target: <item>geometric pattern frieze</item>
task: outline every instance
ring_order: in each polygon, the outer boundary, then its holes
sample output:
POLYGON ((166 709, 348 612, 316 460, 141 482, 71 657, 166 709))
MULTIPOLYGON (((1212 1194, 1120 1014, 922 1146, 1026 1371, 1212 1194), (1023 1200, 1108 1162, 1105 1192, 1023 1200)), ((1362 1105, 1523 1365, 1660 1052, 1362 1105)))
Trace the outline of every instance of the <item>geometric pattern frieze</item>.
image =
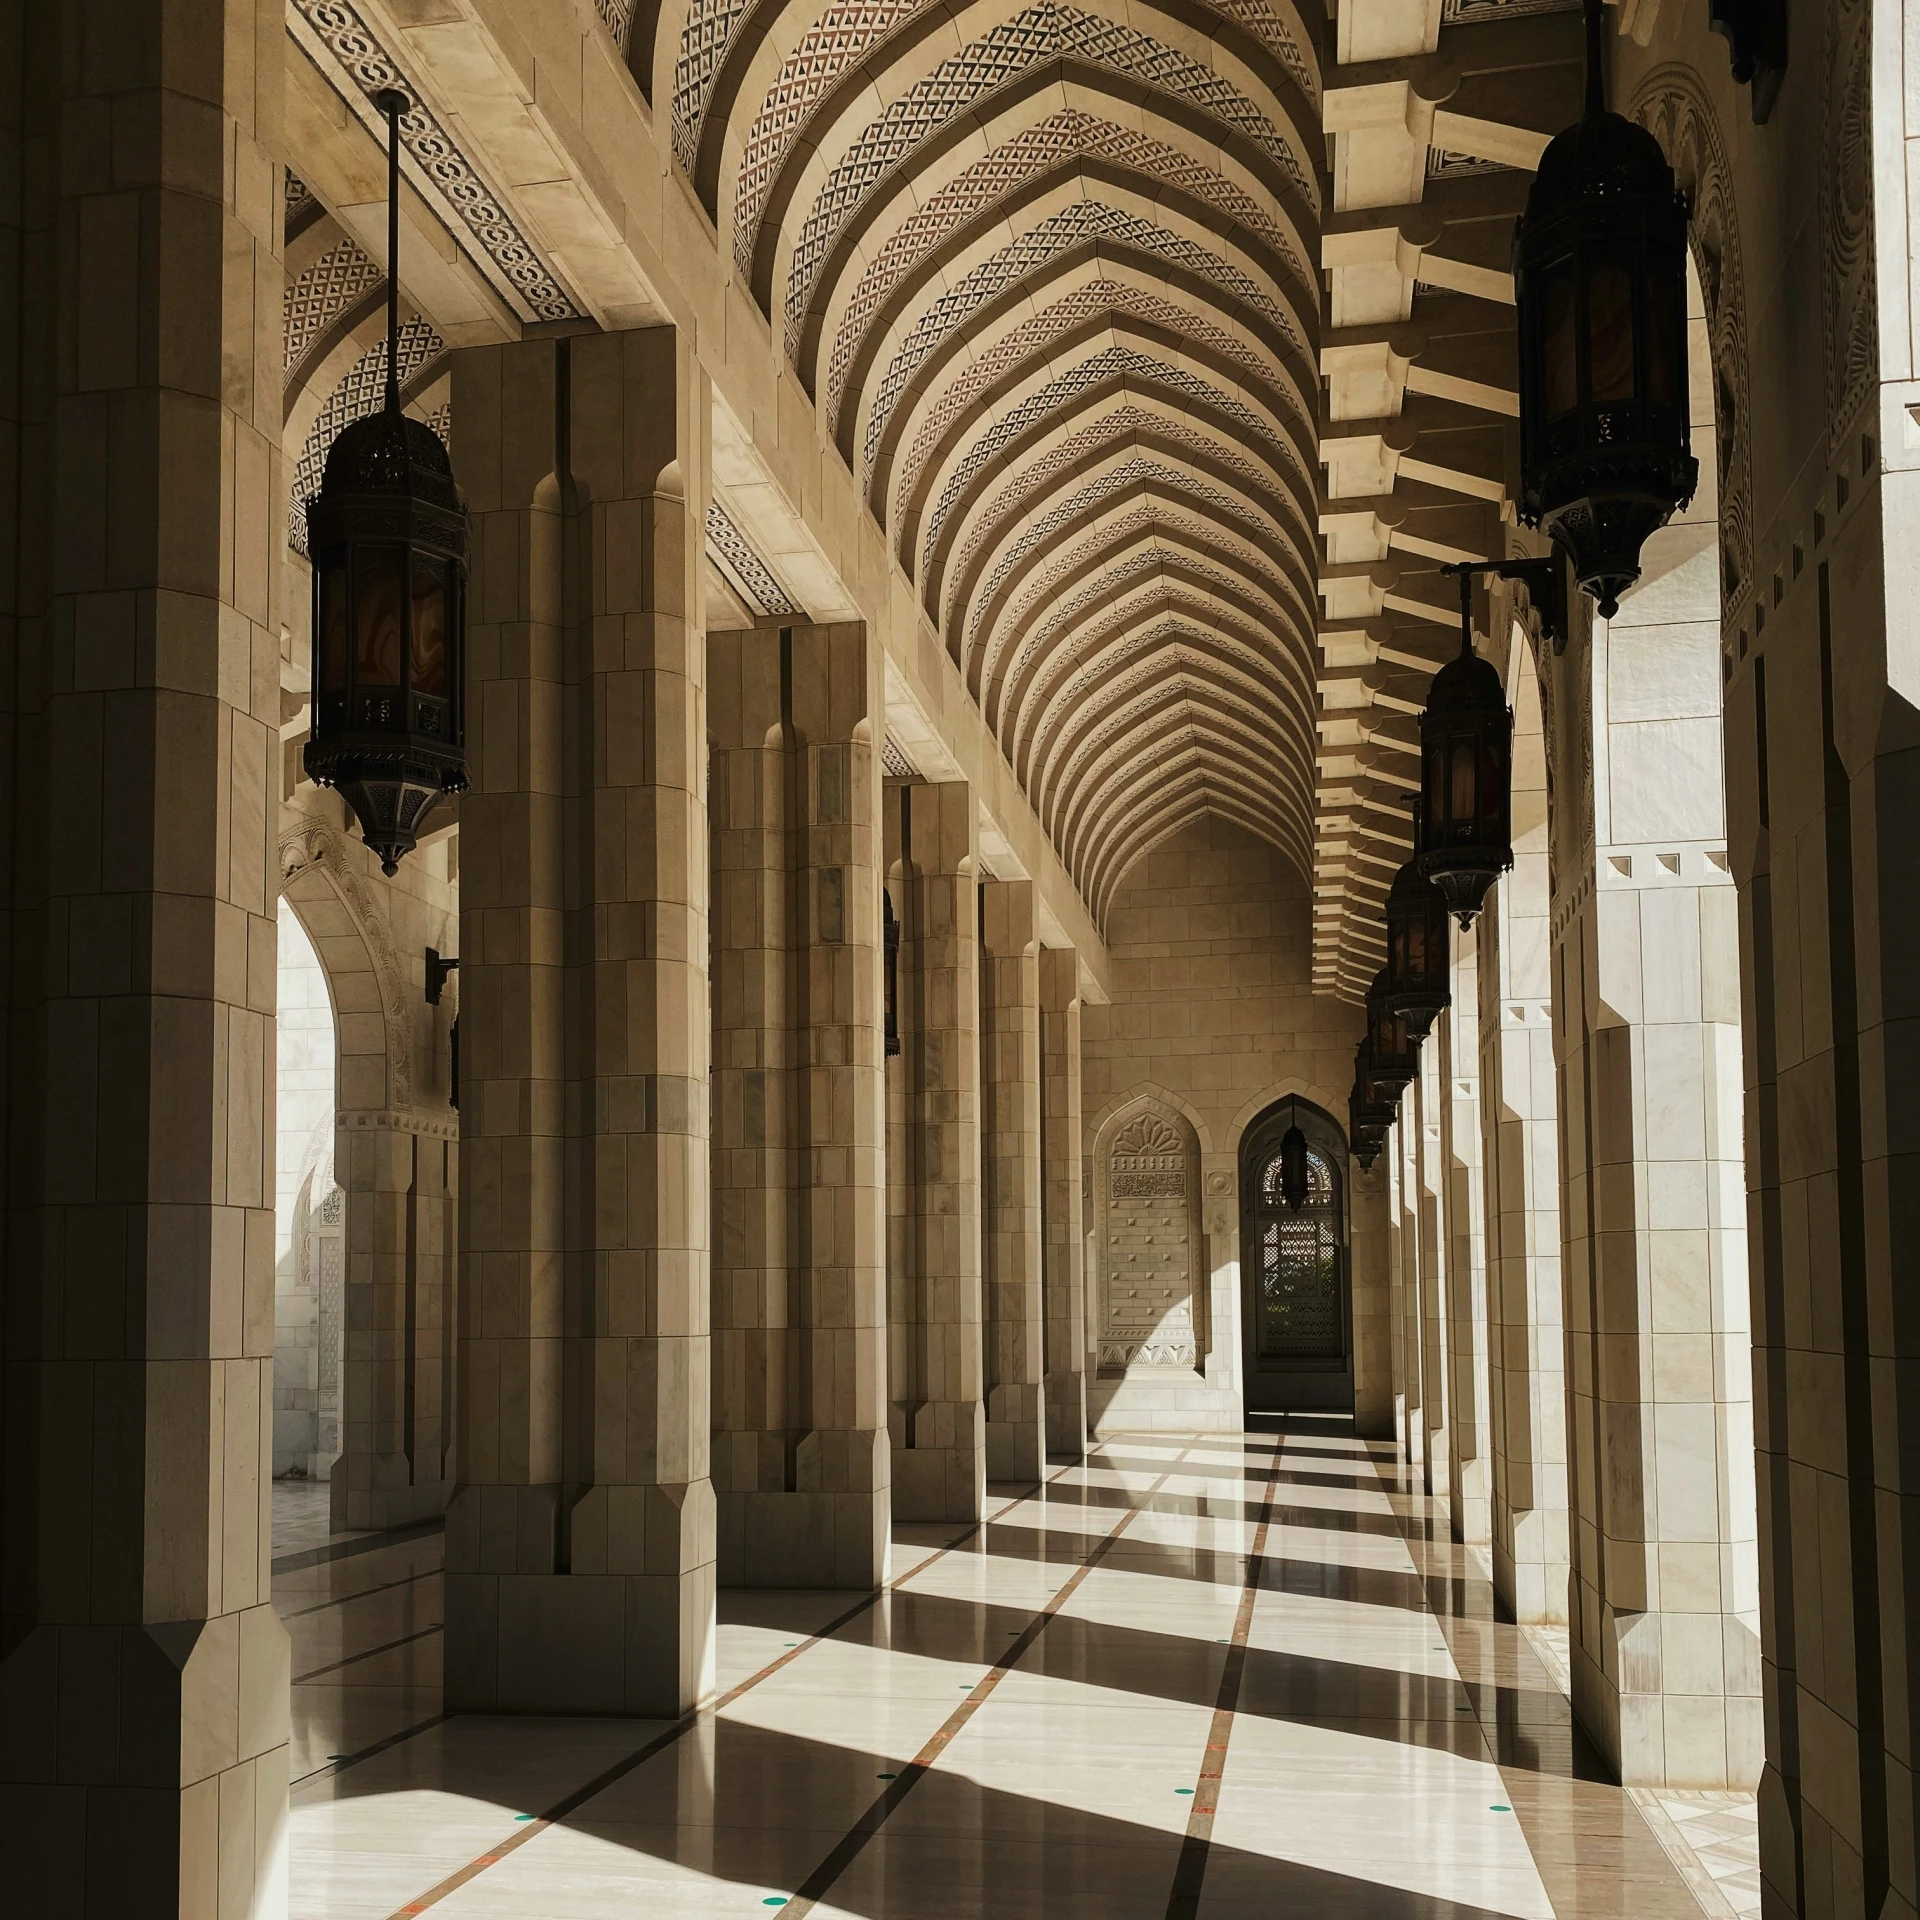
MULTIPOLYGON (((1128 403, 1068 437, 1040 459, 1021 469, 1018 476, 987 502, 950 568, 952 578, 964 578, 978 552, 998 535, 999 528, 1022 518, 1031 504, 1061 476, 1085 464, 1108 445, 1142 434, 1186 448, 1205 460, 1231 470, 1249 494, 1259 497, 1278 521, 1287 515, 1285 500, 1274 493, 1261 469, 1228 443, 1180 419, 1155 415, 1128 403)), ((922 575, 930 578, 932 559, 931 537, 923 550, 922 575)))
POLYGON ((382 268, 351 239, 345 237, 287 283, 283 296, 283 368, 291 369, 326 328, 340 314, 385 280, 382 268))
MULTIPOLYGON (((772 182, 812 113, 840 75, 921 4, 921 0, 842 0, 826 9, 787 58, 746 137, 735 198, 736 257, 750 264, 754 232, 772 182)), ((1318 100, 1315 69, 1294 36, 1264 0, 1209 0, 1213 12, 1237 24, 1277 56, 1309 100, 1318 100)), ((725 46, 687 67, 686 85, 676 83, 674 143, 689 173, 699 144, 698 119, 704 116, 705 98, 725 46)), ((698 27, 703 42, 711 42, 715 27, 703 16, 698 27)), ((1030 36, 1023 17, 1012 24, 1016 40, 1030 36)), ((729 19, 720 30, 730 38, 733 24, 729 19)), ((1312 192, 1294 167, 1303 191, 1312 192)), ((696 31, 691 16, 686 33, 696 31)), ((683 65, 688 41, 683 34, 683 65)))
MULTIPOLYGON (((1308 206, 1318 213, 1318 189, 1297 155, 1264 113, 1237 88, 1194 59, 1135 30, 1067 6, 1045 4, 1024 9, 945 62, 890 104, 862 131, 827 177, 794 245, 788 287, 804 301, 837 234, 856 209, 888 174, 949 123, 1041 62, 1072 56, 1179 99, 1247 138, 1285 171, 1308 206)), ((744 272, 751 269, 761 212, 771 177, 755 193, 744 179, 735 214, 735 257, 744 272)))
MULTIPOLYGON (((1281 259, 1300 286, 1317 300, 1317 286, 1290 241, 1262 207, 1236 186, 1176 148, 1078 109, 1068 108, 1027 129, 973 165, 900 224, 868 266, 847 305, 830 356, 826 386, 828 425, 836 426, 848 370, 871 319, 896 283, 961 225, 981 215, 1026 182, 1074 156, 1104 160, 1178 187, 1223 214, 1233 225, 1253 235, 1281 259)), ((790 295, 787 304, 787 349, 795 360, 807 312, 790 295)))
POLYGON ((1306 345, 1292 319, 1246 273, 1195 242, 1139 216, 1091 199, 1067 204, 974 269, 923 313, 884 373, 870 411, 862 447, 862 474, 871 474, 875 449, 898 398, 939 343, 961 328, 974 312, 1053 258, 1091 238, 1106 239, 1183 268, 1218 287, 1228 299, 1251 309, 1279 331, 1304 357, 1306 345))
POLYGON ((1092 480, 1047 513, 1027 523, 974 593, 967 631, 967 653, 988 607, 1001 587, 1029 555, 1063 527, 1070 526, 1111 498, 1143 485, 1172 491, 1210 509, 1220 527, 1236 527, 1255 545, 1272 536, 1269 527, 1250 510, 1246 501, 1192 474, 1156 459, 1134 456, 1092 480))
POLYGON ((402 149, 453 216, 450 228, 471 238, 531 319, 564 320, 579 318, 580 312, 533 245, 427 105, 421 91, 348 0, 288 0, 295 21, 305 26, 329 59, 321 62, 367 101, 384 88, 399 88, 415 103, 397 122, 402 149))
MULTIPOLYGON (((1002 449, 1044 418, 1112 378, 1134 380, 1220 414, 1272 456, 1276 467, 1290 468, 1307 484, 1312 484, 1296 450, 1244 402, 1187 369, 1134 348, 1116 345, 1104 348, 1003 413, 969 445, 928 516, 925 551, 929 552, 953 506, 975 477, 997 459, 1002 449)), ((991 355, 972 365, 929 417, 903 470, 899 499, 912 499, 923 467, 952 417, 964 407, 968 388, 987 383, 997 372, 991 355)), ((1220 331, 1194 323, 1187 330, 1214 346, 1232 346, 1238 359, 1239 343, 1220 331)), ((1029 325, 1039 329, 1052 318, 1052 310, 1029 325)), ((1137 311, 1151 296, 1124 303, 1137 311)))
POLYGON ((737 587, 757 614, 768 617, 796 615, 801 611, 792 601, 764 561, 718 501, 712 501, 707 510, 705 532, 707 550, 737 587))

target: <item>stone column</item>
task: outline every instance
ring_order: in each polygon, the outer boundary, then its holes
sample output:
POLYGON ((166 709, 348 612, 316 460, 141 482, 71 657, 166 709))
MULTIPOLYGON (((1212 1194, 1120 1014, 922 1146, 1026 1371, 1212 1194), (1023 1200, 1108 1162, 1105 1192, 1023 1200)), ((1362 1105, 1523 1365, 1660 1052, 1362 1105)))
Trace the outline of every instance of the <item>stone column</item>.
POLYGON ((1046 1374, 1046 1451, 1084 1460, 1087 1441, 1085 1251, 1084 1242, 1079 957, 1073 948, 1042 949, 1039 956, 1041 1059, 1042 1246, 1046 1374))
POLYGON ((871 1588, 885 1579, 890 1490, 885 1391, 885 1200, 880 872, 880 659, 860 625, 758 630, 713 639, 715 942, 715 1478, 723 1584, 871 1588))
POLYGON ((1418 1266, 1426 1486, 1431 1496, 1452 1503, 1452 1401, 1449 1269, 1444 1202, 1446 1172, 1442 1154, 1440 1115, 1442 1092, 1438 1048, 1430 1037, 1418 1051, 1418 1072, 1402 1098, 1412 1160, 1413 1235, 1418 1266))
POLYGON ((1479 1105, 1478 986, 1475 947, 1453 927, 1452 1004, 1436 1021, 1429 1043, 1436 1055, 1436 1076, 1440 1091, 1440 1150, 1446 1254, 1450 1476, 1453 1523, 1457 1537, 1467 1546, 1487 1546, 1491 1537, 1487 1296, 1479 1105))
POLYGON ((1546 797, 1537 674, 1523 641, 1510 682, 1516 716, 1513 799, 1515 866, 1491 891, 1476 927, 1489 1340, 1492 1490, 1492 1552, 1496 1591, 1521 1625, 1565 1625, 1568 1618, 1568 1544, 1565 1345, 1561 1296, 1557 1093, 1552 1041, 1546 797))
POLYGON ((976 819, 972 789, 963 782, 901 787, 901 871, 899 987, 908 1195, 897 1301, 908 1330, 900 1344, 903 1365, 893 1385, 894 1517, 900 1520, 974 1520, 985 1512, 981 1260, 976 819))
POLYGON ((1398 1380, 1397 1424, 1405 1462, 1424 1476, 1427 1454, 1425 1382, 1417 1169, 1414 1143, 1417 1132, 1416 1103, 1410 1087, 1400 1098, 1395 1121, 1381 1152, 1388 1175, 1395 1363, 1398 1380))
MULTIPOLYGON (((1568 902, 1556 945, 1555 1037, 1565 1108, 1562 1200, 1574 1513, 1572 1673, 1576 1708, 1628 1784, 1704 1788, 1753 1785, 1762 1757, 1736 908, 1722 836, 1716 631, 1691 617, 1687 568, 1663 554, 1647 585, 1569 651, 1558 672, 1592 712, 1594 834, 1580 896, 1568 902)), ((1695 568, 1711 581, 1712 545, 1702 543, 1695 568)))
POLYGON ((987 883, 982 890, 982 1220, 987 1472, 991 1479, 1038 1482, 1045 1463, 1045 1313, 1042 1289, 1041 1082, 1039 951, 1033 884, 1023 881, 987 883))
POLYGON ((668 328, 464 351, 454 365, 454 459, 474 516, 468 736, 474 787, 463 808, 462 941, 462 1481, 448 1514, 447 1701, 455 1709, 676 1714, 706 1691, 712 1672, 714 1530, 709 1455, 705 644, 700 622, 708 401, 688 340, 668 328))
POLYGON ((10 190, 0 219, 0 313, 9 359, 0 454, 9 525, 0 577, 4 645, 6 1073, 5 1440, 0 1449, 0 1801, 10 1832, 9 1911, 87 1916, 270 1915, 284 1910, 288 1641, 269 1600, 274 1238, 274 1104, 280 584, 287 498, 280 442, 281 14, 224 0, 78 0, 12 11, 0 119, 10 190))

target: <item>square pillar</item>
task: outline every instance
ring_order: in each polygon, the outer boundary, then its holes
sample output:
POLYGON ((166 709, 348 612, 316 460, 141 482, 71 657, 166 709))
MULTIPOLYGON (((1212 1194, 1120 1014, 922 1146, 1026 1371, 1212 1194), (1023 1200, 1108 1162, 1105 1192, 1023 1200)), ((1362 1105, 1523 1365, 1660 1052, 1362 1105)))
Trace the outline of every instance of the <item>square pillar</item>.
POLYGON ((976 1520, 984 1514, 986 1477, 982 1338, 977 851, 974 797, 966 782, 898 787, 901 946, 898 965, 905 1184, 899 1267, 892 1294, 903 1327, 895 1345, 901 1364, 892 1383, 894 1519, 906 1521, 976 1520))
POLYGON ((1041 1051, 1037 927, 1033 884, 1024 880, 988 883, 981 888, 982 1139, 987 1471, 990 1479, 1039 1482, 1044 1468, 1045 1311, 1042 1290, 1041 1174, 1041 1051))
POLYGON ((462 824, 461 1482, 448 1513, 446 1700, 456 1710, 678 1715, 711 1686, 715 1540, 709 1456, 706 709, 701 590, 708 406, 707 389, 684 335, 664 328, 465 351, 454 358, 453 454, 473 515, 468 794, 462 824))
POLYGON ((1043 948, 1038 957, 1041 1043, 1042 1272, 1045 1325, 1045 1445, 1048 1453, 1084 1461, 1087 1441, 1086 1358, 1088 1350, 1085 1275, 1081 1050, 1081 1012, 1078 951, 1071 948, 1043 948))
POLYGON ((885 1202, 880 867, 881 660, 860 624, 716 634, 711 644, 714 838, 714 1467, 722 1584, 868 1589, 885 1580, 890 1494, 885 1385, 885 1202))
POLYGON ((285 1909, 288 1639, 270 1602, 279 674, 287 473, 281 450, 282 15, 217 0, 78 0, 12 11, 0 119, 8 179, 0 273, 13 365, 0 406, 0 471, 10 522, 0 594, 8 794, 0 898, 7 922, 4 1442, 0 1444, 0 1807, 12 1838, 7 1911, 118 1920, 271 1916, 285 1909))

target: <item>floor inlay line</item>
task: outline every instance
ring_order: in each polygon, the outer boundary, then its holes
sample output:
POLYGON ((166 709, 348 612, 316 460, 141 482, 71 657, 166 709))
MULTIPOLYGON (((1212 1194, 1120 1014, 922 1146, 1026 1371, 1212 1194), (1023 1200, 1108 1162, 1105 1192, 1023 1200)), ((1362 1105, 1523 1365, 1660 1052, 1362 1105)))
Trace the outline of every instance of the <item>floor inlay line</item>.
MULTIPOLYGON (((624 1778, 796 1660, 806 1649, 828 1638, 873 1608, 884 1596, 982 1534, 992 1522, 1033 1496, 1024 1489, 992 1515, 985 1516, 900 1576, 862 1598, 743 1681, 666 1726, 658 1735, 552 1805, 544 1813, 524 1822, 497 1846, 472 1860, 393 1912, 387 1920, 402 1920, 429 1910, 624 1778)), ((1061 1467, 1047 1477, 1049 1485, 1070 1469, 1061 1467)))
POLYGON ((297 1685, 306 1683, 391 1650, 431 1636, 442 1631, 443 1623, 434 1623, 424 1628, 303 1673, 292 1676, 290 1684, 297 1685))
POLYGON ((286 1622, 333 1608, 344 1606, 358 1600, 424 1580, 442 1577, 442 1569, 436 1567, 424 1570, 390 1581, 386 1581, 351 1593, 335 1595, 306 1607, 291 1610, 279 1609, 281 1621, 286 1622))
POLYGON ((434 1518, 274 1557, 269 1568, 276 1575, 306 1570, 324 1564, 399 1545, 444 1532, 444 1518, 434 1518))
MULTIPOLYGON (((934 1767, 939 1758, 1035 1642, 1071 1595, 1146 1507, 1132 1507, 1091 1548, 1058 1589, 914 1757, 894 1777, 785 1905, 785 1920, 804 1920, 873 1840, 891 1816, 934 1767)), ((1143 1502, 1158 1492, 1191 1448, 1184 1448, 1142 1497, 1143 1502)))
POLYGON ((1186 1833, 1166 1908, 1167 1920, 1194 1920, 1198 1913, 1232 1729, 1245 1674, 1247 1649, 1285 1448, 1275 1451, 1268 1466, 1266 1485, 1246 1566, 1246 1571, 1186 1833))

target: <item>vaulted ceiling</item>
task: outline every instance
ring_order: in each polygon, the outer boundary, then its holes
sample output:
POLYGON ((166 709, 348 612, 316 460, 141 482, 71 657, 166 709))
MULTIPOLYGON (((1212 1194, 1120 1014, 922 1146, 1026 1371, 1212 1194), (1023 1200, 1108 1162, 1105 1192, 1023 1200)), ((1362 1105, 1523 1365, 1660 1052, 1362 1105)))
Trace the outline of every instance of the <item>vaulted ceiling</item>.
MULTIPOLYGON (((1085 5, 929 0, 597 0, 600 21, 649 96, 660 139, 713 224, 714 258, 683 265, 745 286, 906 581, 1096 919, 1138 854, 1209 809, 1270 839, 1316 878, 1316 978, 1353 994, 1376 962, 1378 902, 1405 847, 1414 719, 1457 617, 1441 563, 1495 552, 1510 496, 1514 401, 1507 238, 1537 152, 1577 106, 1578 28, 1565 0, 1341 0, 1331 19, 1282 0, 1096 0, 1085 5)), ((355 378, 381 276, 347 231, 317 225, 290 264, 288 368, 303 442, 338 409, 327 394, 355 378)), ((722 577, 761 615, 803 610, 806 589, 719 506, 708 533, 722 577)), ((422 316, 416 375, 430 381, 438 337, 422 316)), ((563 255, 532 256, 565 301, 563 255)))

